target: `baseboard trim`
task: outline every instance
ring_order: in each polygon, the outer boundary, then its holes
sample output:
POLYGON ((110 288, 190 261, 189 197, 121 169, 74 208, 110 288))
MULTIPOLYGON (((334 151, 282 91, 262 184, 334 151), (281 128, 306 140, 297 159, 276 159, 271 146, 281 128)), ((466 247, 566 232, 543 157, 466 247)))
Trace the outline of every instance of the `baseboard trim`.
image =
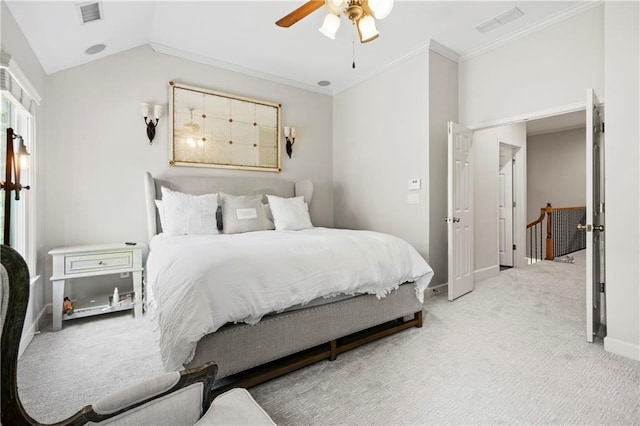
POLYGON ((474 279, 475 283, 499 276, 500 273, 500 269, 499 265, 496 265, 485 268, 474 271, 474 279))
POLYGON ((19 348, 18 359, 20 358, 33 339, 41 321, 47 310, 45 305, 37 315, 36 319, 32 322, 27 331, 22 337, 19 348))
POLYGON ((609 337, 604 337, 604 349, 609 352, 624 356, 640 362, 640 345, 635 345, 621 340, 613 339, 609 337))

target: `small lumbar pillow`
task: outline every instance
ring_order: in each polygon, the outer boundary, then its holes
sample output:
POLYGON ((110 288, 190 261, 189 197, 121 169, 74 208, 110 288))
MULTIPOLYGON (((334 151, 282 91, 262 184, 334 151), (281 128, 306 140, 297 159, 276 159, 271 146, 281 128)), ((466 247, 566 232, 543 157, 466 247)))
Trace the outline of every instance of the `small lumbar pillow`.
POLYGON ((289 198, 284 198, 271 195, 267 195, 270 207, 273 217, 276 230, 297 230, 313 228, 309 215, 308 206, 304 201, 304 196, 289 198))
POLYGON ((231 234, 255 231, 272 230, 274 229, 273 223, 267 219, 262 202, 262 195, 244 196, 235 196, 223 193, 220 193, 222 204, 222 219, 223 227, 222 232, 225 234, 231 234))
POLYGON ((218 194, 192 195, 170 190, 169 188, 161 187, 162 198, 161 209, 159 208, 163 233, 167 235, 202 234, 218 234, 216 216, 216 212, 218 204, 218 194))

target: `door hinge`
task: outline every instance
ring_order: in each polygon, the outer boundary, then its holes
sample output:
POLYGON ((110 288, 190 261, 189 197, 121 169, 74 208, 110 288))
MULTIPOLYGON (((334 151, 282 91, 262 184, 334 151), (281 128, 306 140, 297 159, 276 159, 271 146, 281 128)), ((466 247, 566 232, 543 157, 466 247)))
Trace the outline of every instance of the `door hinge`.
POLYGON ((604 283, 600 283, 600 291, 601 293, 605 293, 605 283, 603 282, 604 283))
POLYGON ((513 248, 513 250, 516 250, 516 246, 514 243, 513 248))
POLYGON ((514 157, 512 160, 512 164, 515 164, 516 163, 516 159, 514 157))
POLYGON ((604 133, 605 131, 605 124, 603 121, 601 124, 601 132, 604 133))
POLYGON ((512 207, 515 208, 516 207, 516 203, 514 200, 512 203, 512 207))

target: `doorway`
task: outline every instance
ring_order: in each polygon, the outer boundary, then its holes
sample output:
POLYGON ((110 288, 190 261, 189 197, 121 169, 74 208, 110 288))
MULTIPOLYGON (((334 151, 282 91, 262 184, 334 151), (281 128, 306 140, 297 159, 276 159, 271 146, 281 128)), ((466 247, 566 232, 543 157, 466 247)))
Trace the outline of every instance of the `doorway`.
POLYGON ((506 144, 501 142, 499 146, 498 195, 498 254, 500 270, 514 267, 514 259, 514 210, 516 206, 514 194, 515 159, 514 158, 517 147, 506 144))

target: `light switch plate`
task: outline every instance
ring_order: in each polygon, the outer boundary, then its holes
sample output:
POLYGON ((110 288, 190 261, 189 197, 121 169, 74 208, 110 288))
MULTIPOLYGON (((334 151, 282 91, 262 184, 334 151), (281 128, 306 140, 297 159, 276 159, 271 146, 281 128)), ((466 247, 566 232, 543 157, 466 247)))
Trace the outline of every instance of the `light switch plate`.
POLYGON ((419 193, 409 193, 407 196, 407 203, 410 204, 419 204, 420 200, 419 197, 419 193))
POLYGON ((410 179, 408 182, 408 190, 420 190, 421 188, 421 179, 410 179))

